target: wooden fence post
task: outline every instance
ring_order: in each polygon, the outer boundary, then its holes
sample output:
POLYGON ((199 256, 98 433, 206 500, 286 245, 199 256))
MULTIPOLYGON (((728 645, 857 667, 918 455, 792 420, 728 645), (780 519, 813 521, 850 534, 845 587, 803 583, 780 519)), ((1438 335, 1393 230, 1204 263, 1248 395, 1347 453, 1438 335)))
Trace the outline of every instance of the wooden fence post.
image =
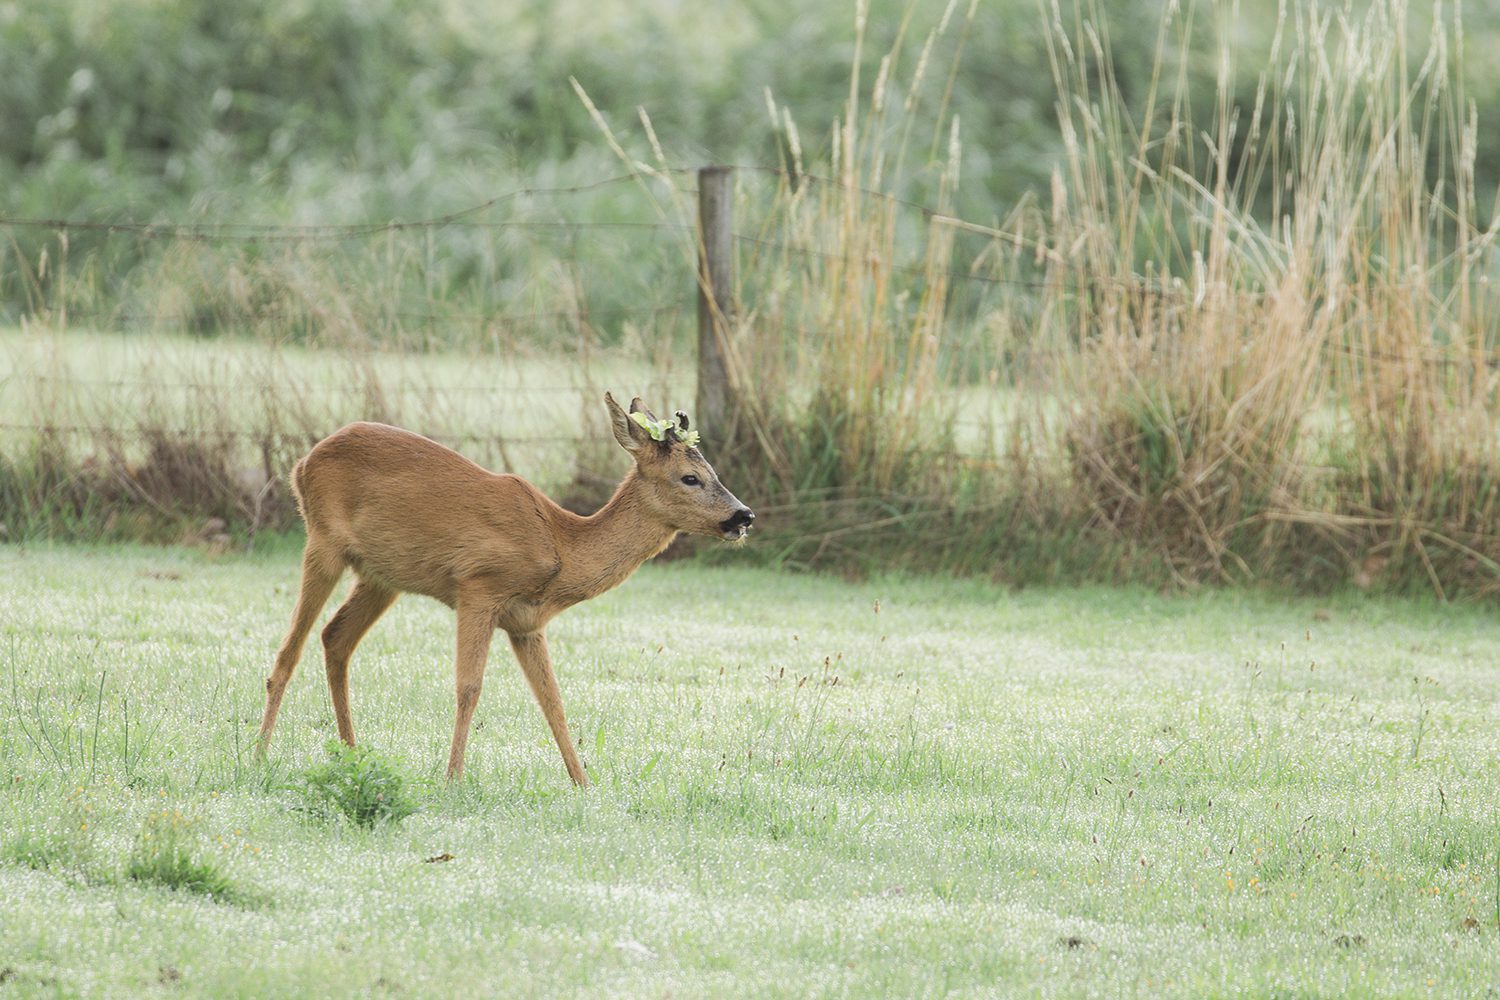
POLYGON ((693 416, 718 449, 728 445, 734 434, 733 396, 725 364, 724 341, 732 328, 734 287, 732 198, 733 182, 732 167, 712 166, 698 170, 699 212, 698 331, 697 412, 693 416))

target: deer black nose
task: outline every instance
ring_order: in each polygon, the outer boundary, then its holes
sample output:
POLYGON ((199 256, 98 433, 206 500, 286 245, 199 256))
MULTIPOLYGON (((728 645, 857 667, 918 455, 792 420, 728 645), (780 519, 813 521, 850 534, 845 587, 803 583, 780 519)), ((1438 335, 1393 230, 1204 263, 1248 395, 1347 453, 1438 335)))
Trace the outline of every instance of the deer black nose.
POLYGON ((733 531, 742 527, 749 528, 755 520, 755 514, 747 507, 742 507, 727 519, 722 526, 725 531, 733 531))

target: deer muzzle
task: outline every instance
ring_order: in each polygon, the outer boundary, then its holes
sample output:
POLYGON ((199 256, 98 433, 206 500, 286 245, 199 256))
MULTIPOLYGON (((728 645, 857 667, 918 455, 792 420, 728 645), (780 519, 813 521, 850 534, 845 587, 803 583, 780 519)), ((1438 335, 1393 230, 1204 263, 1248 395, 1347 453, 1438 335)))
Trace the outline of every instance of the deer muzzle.
POLYGON ((726 538, 733 540, 745 537, 755 519, 755 514, 747 507, 741 507, 720 524, 721 531, 726 538))

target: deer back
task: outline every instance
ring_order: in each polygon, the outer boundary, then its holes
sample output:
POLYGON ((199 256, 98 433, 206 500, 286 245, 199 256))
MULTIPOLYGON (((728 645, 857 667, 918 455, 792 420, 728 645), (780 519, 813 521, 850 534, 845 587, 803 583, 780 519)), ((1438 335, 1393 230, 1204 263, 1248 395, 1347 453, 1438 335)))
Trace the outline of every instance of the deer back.
POLYGON ((420 435, 384 424, 352 423, 319 443, 298 465, 292 478, 311 542, 331 546, 359 573, 398 590, 427 594, 455 606, 461 581, 488 591, 498 603, 515 598, 538 597, 561 567, 548 500, 518 476, 493 474, 459 454, 420 435))

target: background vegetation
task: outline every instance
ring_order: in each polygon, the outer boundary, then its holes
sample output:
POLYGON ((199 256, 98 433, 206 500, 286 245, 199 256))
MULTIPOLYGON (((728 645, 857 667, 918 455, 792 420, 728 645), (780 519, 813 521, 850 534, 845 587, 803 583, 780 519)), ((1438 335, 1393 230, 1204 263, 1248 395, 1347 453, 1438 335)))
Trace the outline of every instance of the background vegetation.
POLYGON ((234 536, 291 522, 279 476, 308 442, 355 415, 400 420, 590 501, 619 468, 596 416, 600 386, 628 381, 675 405, 692 395, 693 165, 737 161, 738 317, 725 335, 744 420, 706 433, 739 490, 767 511, 761 554, 784 565, 944 567, 1020 582, 1061 577, 1418 587, 1442 594, 1491 592, 1500 580, 1490 206, 1500 164, 1490 120, 1496 26, 1481 14, 1408 9, 1403 3, 1207 6, 857 5, 847 10, 744 4, 694 14, 671 5, 511 6, 265 2, 224 14, 193 2, 6 7, 4 177, 10 191, 0 301, 22 331, 6 339, 18 412, 6 429, 1 514, 14 534, 176 534, 213 516, 234 536), (103 334, 130 341, 128 376, 98 366, 103 334))
MULTIPOLYGON (((686 162, 774 163, 784 137, 765 112, 767 88, 815 135, 842 115, 854 51, 853 6, 739 2, 696 8, 670 2, 419 3, 412 0, 255 0, 229 9, 195 0, 67 0, 50 5, 10 4, 4 12, 0 48, 9 71, 0 92, 8 113, 0 127, 0 154, 14 214, 177 220, 196 214, 213 219, 336 222, 438 214, 523 182, 592 181, 609 158, 568 80, 576 77, 613 119, 629 122, 638 106, 648 108, 665 145, 686 162)), ((918 93, 920 118, 935 119, 960 43, 970 53, 953 75, 952 102, 973 139, 966 155, 974 185, 970 206, 983 218, 1045 180, 1059 147, 1051 84, 1034 4, 1008 0, 987 5, 962 39, 949 32, 933 48, 934 84, 918 93)), ((899 36, 918 45, 944 14, 944 7, 877 0, 870 8, 860 63, 868 81, 899 36)), ((1116 41, 1128 87, 1144 86, 1159 4, 1134 0, 1119 8, 1116 41)))

